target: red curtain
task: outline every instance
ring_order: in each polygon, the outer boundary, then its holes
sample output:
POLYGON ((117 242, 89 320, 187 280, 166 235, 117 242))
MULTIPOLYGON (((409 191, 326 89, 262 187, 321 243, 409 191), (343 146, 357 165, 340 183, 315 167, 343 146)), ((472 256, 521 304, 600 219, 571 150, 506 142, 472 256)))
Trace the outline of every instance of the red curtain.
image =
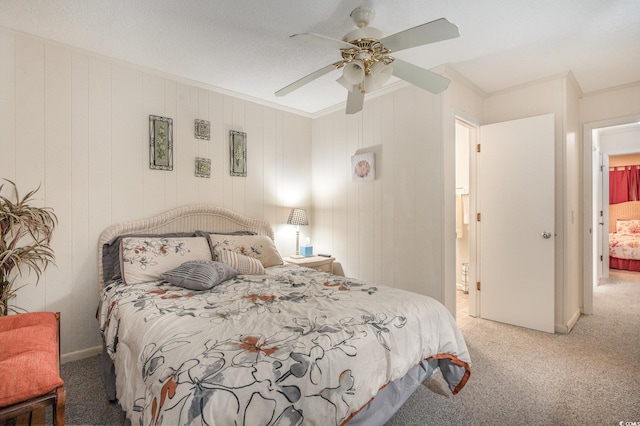
POLYGON ((636 166, 630 166, 621 170, 615 169, 609 171, 609 193, 610 197, 609 204, 615 204, 630 201, 640 200, 640 169, 636 166))

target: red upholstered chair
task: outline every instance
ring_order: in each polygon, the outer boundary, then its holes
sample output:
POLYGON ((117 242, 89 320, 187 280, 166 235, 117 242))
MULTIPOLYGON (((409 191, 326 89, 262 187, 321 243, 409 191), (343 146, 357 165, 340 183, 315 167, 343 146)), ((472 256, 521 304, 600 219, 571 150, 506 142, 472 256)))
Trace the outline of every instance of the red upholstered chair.
POLYGON ((6 316, 0 316, 0 425, 13 424, 18 416, 38 410, 44 410, 47 406, 52 405, 54 425, 64 426, 65 389, 63 381, 60 376, 59 358, 60 348, 59 334, 60 314, 51 312, 36 312, 6 316))

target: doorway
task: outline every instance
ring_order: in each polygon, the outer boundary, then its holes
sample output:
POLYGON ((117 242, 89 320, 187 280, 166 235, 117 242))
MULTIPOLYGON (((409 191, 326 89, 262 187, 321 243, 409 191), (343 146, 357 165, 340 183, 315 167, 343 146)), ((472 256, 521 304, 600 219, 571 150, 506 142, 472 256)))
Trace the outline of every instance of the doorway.
MULTIPOLYGON (((593 169, 594 183, 593 187, 594 195, 593 211, 597 222, 597 232, 594 238, 594 285, 597 285, 609 276, 609 258, 608 253, 609 234, 615 231, 616 219, 638 218, 636 211, 626 211, 630 208, 625 204, 610 204, 608 177, 612 170, 619 170, 640 165, 640 123, 635 123, 617 125, 595 129, 593 133, 594 155, 594 165, 593 169)), ((630 201, 638 201, 638 195, 634 194, 630 201)))
POLYGON ((477 143, 477 127, 465 120, 456 117, 455 126, 455 227, 456 302, 456 321, 461 328, 467 325, 477 314, 475 293, 471 290, 476 268, 475 231, 475 225, 472 220, 472 197, 475 201, 473 186, 475 182, 475 158, 472 154, 477 143))
MULTIPOLYGON (((553 332, 553 258, 554 229, 553 187, 554 117, 551 113, 538 116, 481 126, 477 126, 456 118, 456 137, 452 149, 457 152, 453 177, 457 177, 450 193, 460 207, 462 214, 455 214, 457 209, 451 209, 458 223, 451 232, 455 240, 460 240, 460 230, 468 235, 468 287, 464 288, 465 251, 459 249, 465 243, 456 241, 459 250, 452 266, 457 267, 458 289, 468 288, 468 315, 553 332), (460 218, 465 216, 463 198, 468 187, 468 223, 460 218), (533 156, 528 147, 533 143, 539 148, 533 156), (528 158, 525 164, 510 160, 514 158, 528 158), (505 251, 505 247, 518 247, 518 251, 505 251), (513 237, 517 238, 516 242, 501 243, 513 237), (521 303, 523 297, 527 298, 528 304, 521 303), (526 249, 525 256, 517 257, 526 249), (482 222, 479 216, 482 206, 482 222), (468 168, 465 161, 468 153, 468 168)), ((464 293, 452 288, 457 303, 464 300, 464 293)))
POLYGON ((614 142, 601 147, 601 138, 608 133, 616 134, 620 130, 628 130, 637 131, 640 136, 640 114, 635 116, 623 117, 584 124, 583 140, 584 164, 593 166, 583 168, 583 182, 592 182, 592 185, 584 185, 584 203, 583 210, 584 214, 583 247, 583 302, 582 313, 589 315, 593 314, 593 288, 597 285, 601 275, 609 273, 600 267, 600 255, 606 256, 609 252, 603 247, 608 238, 608 229, 606 224, 600 224, 600 210, 605 220, 608 216, 608 199, 598 205, 603 196, 596 183, 601 170, 600 162, 595 160, 602 152, 604 156, 626 154, 640 151, 640 137, 619 139, 614 142))

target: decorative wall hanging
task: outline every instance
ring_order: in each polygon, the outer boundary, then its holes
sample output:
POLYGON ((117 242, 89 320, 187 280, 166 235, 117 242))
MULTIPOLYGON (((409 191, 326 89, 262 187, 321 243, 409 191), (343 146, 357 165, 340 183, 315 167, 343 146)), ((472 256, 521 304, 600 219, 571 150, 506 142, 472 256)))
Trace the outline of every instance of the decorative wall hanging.
POLYGON ((150 115, 149 120, 150 146, 150 168, 158 170, 173 170, 173 137, 172 139, 173 126, 172 119, 158 116, 150 115))
POLYGON ((205 140, 210 140, 210 122, 206 120, 195 119, 194 134, 195 138, 205 140))
POLYGON ((246 177, 247 173, 246 168, 246 133, 234 131, 230 131, 230 174, 233 176, 239 176, 246 177))
POLYGON ((210 178, 211 168, 211 160, 207 158, 196 157, 195 162, 195 177, 201 177, 210 178))
POLYGON ((375 181, 375 154, 371 152, 369 153, 358 154, 351 157, 352 182, 356 182, 375 181))

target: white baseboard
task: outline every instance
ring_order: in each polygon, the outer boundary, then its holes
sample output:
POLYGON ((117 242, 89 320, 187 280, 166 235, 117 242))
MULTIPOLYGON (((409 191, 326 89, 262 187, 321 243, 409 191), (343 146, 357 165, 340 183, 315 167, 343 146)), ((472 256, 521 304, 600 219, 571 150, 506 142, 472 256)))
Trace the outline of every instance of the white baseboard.
POLYGON ((78 351, 62 354, 60 358, 60 363, 63 364, 70 362, 75 361, 93 356, 100 354, 102 351, 102 346, 97 346, 95 347, 89 348, 78 351))
POLYGON ((571 330, 578 320, 581 314, 580 309, 578 309, 570 319, 567 325, 560 324, 556 324, 555 327, 555 332, 557 333, 564 334, 568 334, 571 330))
POLYGON ((580 309, 578 309, 569 321, 568 326, 568 331, 572 331, 571 330, 577 322, 580 316, 581 316, 581 312, 580 309))

